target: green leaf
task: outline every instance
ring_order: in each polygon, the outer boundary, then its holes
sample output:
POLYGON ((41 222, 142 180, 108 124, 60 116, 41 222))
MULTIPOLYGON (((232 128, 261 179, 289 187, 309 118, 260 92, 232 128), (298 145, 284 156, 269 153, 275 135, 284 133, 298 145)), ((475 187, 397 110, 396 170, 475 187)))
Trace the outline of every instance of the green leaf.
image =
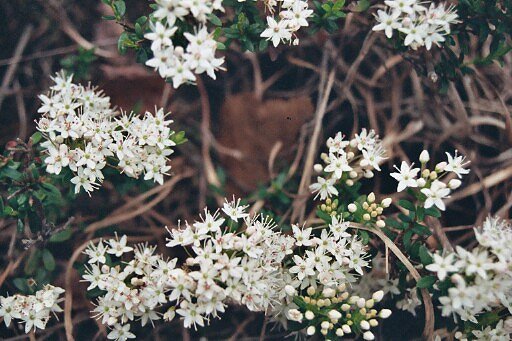
POLYGON ((415 211, 416 209, 415 205, 411 202, 407 200, 402 199, 398 201, 398 204, 402 207, 410 211, 415 211))
POLYGON ((54 257, 51 252, 47 249, 43 249, 42 256, 44 266, 48 271, 52 271, 55 269, 55 265, 56 265, 54 257))
POLYGON ((33 274, 38 267, 41 254, 41 250, 35 249, 31 254, 27 260, 24 267, 24 271, 26 275, 29 275, 33 274))
POLYGON ((427 276, 423 277, 417 282, 417 287, 420 288, 431 288, 436 281, 437 281, 437 277, 432 275, 427 276))
POLYGON ((208 19, 213 25, 218 26, 222 26, 222 21, 214 14, 212 13, 208 15, 208 19))
POLYGON ((432 208, 425 209, 425 214, 436 218, 440 218, 441 217, 441 213, 440 212, 436 207, 430 207, 432 208))
POLYGON ((9 178, 15 181, 21 181, 23 178, 23 174, 15 169, 14 169, 10 167, 5 167, 0 170, 0 176, 4 176, 9 178))
POLYGON ((365 11, 369 8, 371 4, 369 0, 359 0, 354 10, 356 12, 361 12, 365 11))
POLYGON ((72 230, 70 229, 65 229, 53 235, 49 238, 49 242, 56 243, 62 242, 67 240, 71 237, 72 233, 72 230))
POLYGON ((116 18, 115 16, 111 15, 104 15, 103 14, 102 19, 107 20, 115 20, 116 18))
POLYGON ((424 266, 431 264, 433 260, 427 247, 423 245, 421 245, 419 249, 419 255, 421 262, 424 266))
POLYGON ((30 139, 32 142, 32 144, 37 144, 42 138, 42 133, 38 131, 34 133, 30 138, 30 139))
POLYGON ((27 283, 27 280, 23 278, 15 278, 13 281, 14 286, 23 293, 28 293, 29 291, 29 287, 27 283))
POLYGON ((125 1, 121 0, 120 0, 113 2, 113 7, 116 15, 120 17, 124 16, 126 12, 126 6, 125 1))

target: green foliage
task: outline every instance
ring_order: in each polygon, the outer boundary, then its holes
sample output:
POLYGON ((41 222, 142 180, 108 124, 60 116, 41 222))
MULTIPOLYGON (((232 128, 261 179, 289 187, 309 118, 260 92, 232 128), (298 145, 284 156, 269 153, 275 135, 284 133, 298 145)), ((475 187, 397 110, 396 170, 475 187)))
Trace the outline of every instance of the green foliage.
POLYGON ((77 54, 73 54, 68 56, 64 58, 60 61, 61 67, 65 70, 67 74, 73 74, 75 79, 80 80, 86 79, 90 78, 90 69, 93 62, 98 59, 94 53, 94 49, 89 49, 89 50, 79 47, 77 54))
POLYGON ((338 0, 334 1, 330 0, 321 2, 316 0, 313 2, 315 11, 313 15, 311 20, 313 24, 312 31, 313 32, 323 29, 330 33, 334 33, 339 28, 338 24, 338 20, 345 17, 347 15, 343 12, 343 8, 345 4, 345 0, 338 0))

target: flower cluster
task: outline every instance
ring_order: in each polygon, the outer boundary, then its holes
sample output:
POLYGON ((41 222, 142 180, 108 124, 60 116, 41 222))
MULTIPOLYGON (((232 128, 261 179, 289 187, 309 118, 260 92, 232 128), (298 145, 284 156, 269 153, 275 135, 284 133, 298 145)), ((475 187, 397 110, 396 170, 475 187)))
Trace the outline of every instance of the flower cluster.
POLYGON ((89 257, 89 265, 83 278, 90 283, 88 291, 97 287, 107 293, 99 298, 94 313, 112 328, 109 338, 120 339, 131 337, 129 322, 140 319, 142 324, 161 318, 155 310, 163 305, 172 305, 162 317, 169 322, 177 315, 181 317, 186 328, 202 326, 223 313, 227 304, 240 304, 252 311, 270 311, 286 294, 282 266, 284 257, 290 252, 294 242, 292 237, 273 231, 274 223, 269 219, 261 217, 251 218, 245 211, 246 207, 234 201, 225 203, 222 212, 211 213, 207 208, 200 220, 183 228, 170 231, 171 236, 166 246, 186 248, 189 257, 177 267, 178 259, 167 260, 154 254, 155 248, 143 244, 133 248, 126 246, 127 236, 91 245, 85 252, 89 257), (111 266, 107 265, 107 255, 121 258, 124 254, 133 251, 135 255, 128 261, 115 263, 111 266), (236 228, 238 220, 243 220, 243 227, 236 228))
POLYGON ((151 48, 154 57, 146 61, 146 65, 155 68, 159 73, 161 77, 171 79, 174 87, 178 88, 182 83, 193 83, 196 79, 196 75, 206 72, 211 78, 216 79, 215 71, 220 68, 225 58, 216 58, 217 41, 213 37, 213 33, 208 32, 206 25, 208 17, 216 10, 225 11, 220 0, 211 1, 203 0, 193 1, 155 0, 155 9, 152 15, 156 21, 151 23, 151 31, 144 36, 152 41, 151 48), (180 37, 176 36, 177 31, 184 36, 180 37), (184 41, 179 46, 175 41, 184 41), (193 29, 191 29, 191 21, 193 29))
MULTIPOLYGON (((309 9, 308 2, 303 0, 280 0, 276 1, 264 1, 266 10, 269 14, 267 17, 267 28, 261 33, 261 37, 271 41, 276 48, 281 42, 287 44, 292 43, 295 45, 299 45, 299 39, 295 33, 302 27, 308 26, 308 18, 313 14, 313 10, 309 9), (278 19, 273 18, 277 12, 278 19)), ((241 2, 246 0, 237 0, 241 2)))
POLYGON ((118 115, 111 107, 109 99, 94 87, 72 83, 72 76, 57 74, 53 79, 55 83, 48 95, 41 95, 42 106, 37 111, 43 115, 37 122, 37 126, 47 140, 41 144, 47 155, 45 161, 47 173, 60 174, 63 168, 69 168, 75 176, 70 180, 75 186, 76 194, 82 188, 89 193, 99 187, 104 178, 103 169, 107 166, 111 166, 130 177, 138 178, 144 173, 144 179, 163 183, 163 177, 171 168, 167 163, 169 155, 173 153, 171 147, 177 144, 172 140, 173 131, 168 127, 173 120, 167 120, 162 108, 153 115, 147 111, 143 117, 125 113, 118 115))
MULTIPOLYGON (((427 270, 435 272, 439 280, 444 281, 448 288, 444 292, 448 295, 439 297, 443 316, 458 315, 462 320, 477 323, 479 315, 500 306, 504 310, 508 309, 508 314, 512 313, 512 251, 510 247, 512 243, 512 226, 504 221, 497 218, 487 218, 481 229, 474 229, 479 245, 470 252, 458 246, 455 251, 443 254, 437 253, 433 254, 433 263, 426 266, 427 270)), ((442 282, 438 285, 441 290, 445 286, 442 282)))
POLYGON ((452 5, 447 6, 445 3, 436 4, 432 1, 427 8, 424 1, 414 0, 385 0, 386 10, 378 10, 376 18, 378 24, 373 27, 373 31, 384 31, 387 37, 391 38, 396 30, 403 39, 403 44, 415 50, 419 47, 425 46, 426 50, 430 50, 433 44, 438 46, 446 40, 445 36, 450 34, 451 31, 450 26, 459 22, 455 7, 452 5))
POLYGON ((434 170, 427 169, 426 165, 430 159, 428 152, 424 150, 419 157, 421 168, 414 168, 414 162, 410 165, 403 160, 400 167, 395 166, 397 172, 391 174, 392 177, 398 181, 397 191, 400 192, 408 188, 420 189, 421 198, 424 202, 424 207, 428 209, 434 206, 441 210, 445 211, 445 206, 443 199, 447 198, 452 191, 460 187, 462 175, 468 174, 469 170, 464 168, 470 162, 465 162, 465 157, 458 155, 456 150, 453 156, 446 152, 447 160, 436 164, 434 170), (455 174, 458 178, 454 178, 446 182, 440 180, 449 173, 455 174))
POLYGON ((324 177, 320 176, 317 177, 317 182, 312 184, 310 188, 313 192, 317 194, 315 198, 319 196, 321 200, 338 195, 338 191, 334 185, 339 182, 344 183, 348 186, 352 186, 357 180, 363 177, 370 178, 374 176, 373 170, 380 171, 380 162, 385 159, 385 151, 381 141, 374 130, 367 131, 364 127, 362 131, 350 140, 345 140, 343 135, 340 131, 333 137, 328 139, 326 143, 329 153, 322 153, 321 157, 325 165, 315 164, 315 171, 319 173, 325 173, 324 177))
POLYGON ((8 328, 13 319, 17 319, 21 323, 25 323, 24 330, 28 334, 31 330, 44 329, 50 318, 52 313, 54 314, 62 311, 58 304, 63 300, 60 296, 65 291, 61 288, 50 285, 46 285, 32 295, 25 295, 17 294, 13 296, 4 297, 0 296, 0 317, 2 317, 8 328))
POLYGON ((311 286, 316 287, 318 283, 327 286, 334 286, 346 283, 356 282, 355 274, 363 275, 363 268, 367 267, 369 263, 365 247, 357 237, 347 232, 349 224, 343 221, 340 215, 333 214, 332 221, 327 228, 322 230, 319 236, 312 236, 313 228, 300 228, 296 225, 292 225, 293 232, 293 236, 295 240, 295 245, 299 249, 293 256, 291 266, 288 270, 292 277, 292 285, 301 289, 311 286))
POLYGON ((385 319, 391 315, 391 311, 387 309, 378 310, 374 308, 375 304, 381 301, 384 295, 384 291, 376 291, 369 300, 349 293, 345 284, 333 287, 316 288, 312 286, 308 287, 304 295, 296 296, 294 300, 294 304, 295 308, 290 308, 286 313, 287 318, 290 322, 288 328, 298 330, 304 330, 309 337, 319 333, 327 340, 336 340, 353 333, 362 334, 364 340, 374 340, 376 336, 369 330, 373 327, 379 326, 378 318, 385 319))

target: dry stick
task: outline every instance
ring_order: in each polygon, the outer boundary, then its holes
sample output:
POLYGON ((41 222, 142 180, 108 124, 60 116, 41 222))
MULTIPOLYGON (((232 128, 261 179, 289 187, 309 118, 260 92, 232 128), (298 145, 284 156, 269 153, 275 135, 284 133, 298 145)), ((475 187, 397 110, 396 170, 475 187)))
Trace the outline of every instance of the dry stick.
POLYGON ((10 83, 16 71, 23 52, 30 38, 33 28, 32 24, 25 27, 25 28, 17 45, 12 58, 12 64, 10 64, 5 74, 0 87, 0 109, 1 107, 10 83))
POLYGON ((428 227, 429 227, 433 230, 434 234, 439 241, 443 247, 444 250, 453 251, 453 247, 438 219, 434 217, 429 216, 425 216, 425 221, 428 227))
MULTIPOLYGON (((218 187, 222 184, 221 183, 216 173, 210 154, 210 148, 212 144, 211 138, 212 134, 210 130, 210 121, 211 111, 209 99, 207 91, 201 77, 197 77, 197 87, 200 95, 202 115, 201 125, 202 141, 201 152, 203 160, 204 177, 209 184, 218 187)), ((204 194, 201 196, 199 205, 201 210, 206 205, 205 198, 204 199, 206 189, 204 187, 202 190, 204 194)), ((215 196, 219 205, 222 205, 222 198, 218 195, 215 196)))
MULTIPOLYGON (((421 276, 417 270, 409 260, 393 242, 393 241, 386 236, 381 230, 374 228, 369 228, 358 223, 350 222, 350 227, 367 231, 376 235, 384 242, 386 247, 393 252, 398 259, 403 263, 416 281, 417 283, 421 278, 421 276)), ((425 307, 425 326, 423 332, 423 336, 426 340, 431 341, 433 338, 435 320, 432 301, 429 292, 425 289, 421 289, 421 293, 425 307)))
POLYGON ((90 225, 85 229, 85 233, 90 234, 98 230, 106 227, 112 225, 128 220, 146 212, 168 196, 176 184, 180 181, 185 178, 191 177, 194 172, 192 171, 188 171, 184 173, 173 177, 163 185, 159 187, 160 193, 152 200, 146 204, 134 210, 128 212, 107 217, 101 220, 90 225))
POLYGON ((106 58, 113 58, 117 56, 117 54, 99 48, 90 42, 86 39, 76 30, 71 21, 67 15, 63 7, 54 1, 40 0, 38 1, 51 10, 55 20, 60 23, 61 28, 64 33, 76 43, 86 50, 93 50, 95 55, 106 58))
POLYGON ((23 142, 26 138, 28 129, 27 124, 27 115, 26 108, 24 102, 23 96, 21 91, 18 91, 22 89, 21 88, 18 80, 16 80, 14 84, 14 89, 16 92, 16 96, 15 96, 18 109, 19 127, 19 131, 18 136, 23 142))
POLYGON ((319 107, 315 115, 315 124, 313 133, 306 158, 306 161, 304 167, 304 172, 299 186, 298 197, 299 197, 296 202, 294 202, 295 207, 290 220, 295 221, 301 214, 300 221, 303 222, 304 206, 307 197, 301 197, 308 193, 311 179, 311 173, 313 169, 313 165, 317 151, 318 144, 323 118, 325 114, 328 100, 333 86, 335 74, 335 69, 332 69, 329 74, 328 78, 319 107))
POLYGON ((247 318, 240 324, 238 326, 235 332, 228 340, 229 341, 233 341, 237 340, 238 335, 240 335, 244 330, 247 325, 254 320, 255 316, 252 314, 247 318))

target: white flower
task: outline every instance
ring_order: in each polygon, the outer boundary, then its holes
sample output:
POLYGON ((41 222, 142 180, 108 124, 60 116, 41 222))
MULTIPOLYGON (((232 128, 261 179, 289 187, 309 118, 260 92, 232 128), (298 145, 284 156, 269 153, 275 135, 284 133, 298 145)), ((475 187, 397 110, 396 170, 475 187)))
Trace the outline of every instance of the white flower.
POLYGON ((135 335, 129 331, 130 329, 130 325, 128 324, 123 325, 119 324, 115 324, 114 328, 107 336, 107 338, 111 340, 115 340, 124 341, 128 339, 135 338, 135 335))
POLYGON ((447 172, 451 172, 455 173, 460 179, 464 174, 468 174, 471 170, 463 168, 470 162, 463 162, 465 161, 465 157, 461 155, 457 155, 457 151, 456 150, 454 156, 448 153, 446 153, 447 157, 447 164, 443 170, 447 172))
POLYGON ((391 173, 390 175, 399 182, 398 184, 397 191, 400 192, 409 187, 418 187, 416 177, 420 169, 418 168, 412 168, 414 164, 409 165, 404 161, 402 161, 400 169, 396 166, 394 166, 398 173, 391 173))
POLYGON ((296 225, 294 224, 292 225, 293 235, 295 239, 295 245, 300 247, 301 246, 311 246, 313 242, 310 240, 310 236, 312 231, 312 228, 301 229, 296 225))
POLYGON ((127 243, 127 236, 123 235, 120 240, 118 238, 116 234, 116 239, 110 239, 110 240, 106 242, 109 244, 110 248, 107 249, 107 253, 115 255, 117 257, 122 256, 124 252, 125 253, 133 251, 133 248, 126 245, 127 243))
POLYGON ((401 13, 398 11, 392 11, 389 13, 382 10, 378 10, 376 19, 379 23, 372 28, 373 31, 379 31, 384 30, 386 37, 391 38, 393 34, 393 30, 397 29, 401 27, 401 23, 397 20, 401 13))
POLYGON ((263 31, 260 36, 267 39, 272 41, 274 47, 277 47, 281 41, 285 42, 291 39, 292 35, 287 27, 287 23, 285 20, 281 20, 278 22, 273 18, 267 15, 267 22, 268 28, 263 31))
POLYGON ((334 186, 335 182, 335 179, 329 178, 331 179, 326 179, 322 177, 318 176, 320 177, 317 177, 317 183, 314 183, 310 185, 310 190, 314 193, 318 192, 316 196, 315 195, 315 200, 319 195, 321 200, 324 200, 332 195, 338 195, 338 191, 337 190, 334 186))
POLYGON ((428 209, 433 206, 437 206, 440 210, 445 211, 445 205, 442 199, 446 198, 450 194, 450 189, 443 183, 437 180, 436 180, 431 184, 430 188, 424 188, 420 191, 428 198, 426 198, 424 207, 428 209))
POLYGON ((230 219, 234 221, 238 221, 238 219, 242 219, 247 217, 250 215, 245 211, 249 205, 240 205, 240 200, 239 198, 237 202, 233 197, 233 200, 229 203, 226 198, 222 210, 230 219))
POLYGON ((433 259, 433 263, 426 266, 426 269, 433 272, 436 272, 439 279, 444 280, 449 273, 456 272, 458 271, 458 267, 454 265, 454 255, 455 254, 451 253, 444 257, 436 253, 432 254, 433 259))
POLYGON ((352 168, 348 163, 346 154, 342 154, 339 156, 333 155, 335 154, 330 154, 329 157, 329 163, 324 169, 324 171, 329 173, 333 173, 334 178, 339 179, 342 177, 343 172, 348 172, 352 171, 352 168))

